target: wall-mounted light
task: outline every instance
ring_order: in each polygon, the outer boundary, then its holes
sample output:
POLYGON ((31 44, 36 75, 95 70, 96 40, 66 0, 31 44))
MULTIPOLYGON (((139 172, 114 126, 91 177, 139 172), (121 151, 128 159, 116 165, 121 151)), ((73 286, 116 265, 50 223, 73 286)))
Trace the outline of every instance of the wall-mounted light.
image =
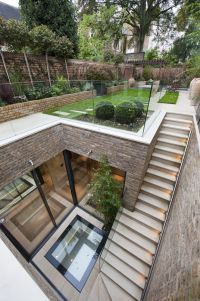
POLYGON ((87 152, 88 157, 93 151, 91 149, 87 152))
POLYGON ((29 162, 31 166, 34 166, 33 161, 31 159, 27 162, 29 162))

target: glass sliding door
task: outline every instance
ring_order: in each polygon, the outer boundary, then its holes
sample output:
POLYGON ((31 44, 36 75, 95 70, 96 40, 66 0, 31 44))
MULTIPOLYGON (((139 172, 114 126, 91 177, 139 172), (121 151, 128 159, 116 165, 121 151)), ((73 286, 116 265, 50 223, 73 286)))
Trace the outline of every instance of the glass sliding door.
MULTIPOLYGON (((78 202, 85 203, 83 200, 85 197, 87 200, 88 192, 88 184, 90 183, 94 173, 99 167, 99 162, 81 155, 75 154, 76 153, 71 153, 71 162, 73 173, 75 188, 78 202)), ((125 172, 111 166, 112 173, 113 177, 117 182, 121 183, 122 189, 123 191, 123 186, 125 178, 125 172)))
POLYGON ((37 170, 39 181, 40 179, 41 186, 53 216, 57 224, 61 221, 64 217, 74 206, 73 202, 66 169, 62 152, 48 161, 42 164, 37 170))
POLYGON ((1 218, 4 218, 4 226, 29 254, 33 251, 48 234, 52 230, 54 226, 46 208, 33 178, 31 174, 27 174, 18 179, 14 181, 10 184, 4 187, 0 192, 0 214, 1 218))

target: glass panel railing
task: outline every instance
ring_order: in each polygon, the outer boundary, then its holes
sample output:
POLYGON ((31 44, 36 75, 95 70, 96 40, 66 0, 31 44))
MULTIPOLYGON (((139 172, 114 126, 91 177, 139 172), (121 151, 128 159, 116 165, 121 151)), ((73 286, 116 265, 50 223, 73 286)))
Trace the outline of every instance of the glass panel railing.
POLYGON ((148 119, 152 113, 152 109, 150 105, 154 85, 150 82, 145 82, 141 84, 130 85, 127 81, 104 81, 82 80, 72 80, 68 81, 62 78, 58 80, 52 80, 51 87, 48 81, 39 81, 31 83, 22 82, 18 83, 0 85, 0 95, 1 99, 0 104, 3 107, 12 104, 17 104, 34 100, 41 100, 41 112, 49 115, 38 114, 32 117, 32 113, 40 112, 40 109, 36 110, 30 106, 25 109, 21 105, 13 107, 10 112, 13 110, 12 118, 16 116, 17 118, 27 116, 29 118, 24 118, 23 122, 19 119, 11 120, 1 125, 2 130, 0 136, 0 141, 15 136, 51 123, 59 118, 67 119, 90 123, 111 128, 123 133, 126 131, 134 135, 140 136, 144 135, 144 129, 148 119), (51 98, 51 104, 48 103, 48 108, 42 103, 42 99, 47 99, 51 97, 56 97, 55 99, 51 98), (4 93, 5 86, 9 93, 4 93))

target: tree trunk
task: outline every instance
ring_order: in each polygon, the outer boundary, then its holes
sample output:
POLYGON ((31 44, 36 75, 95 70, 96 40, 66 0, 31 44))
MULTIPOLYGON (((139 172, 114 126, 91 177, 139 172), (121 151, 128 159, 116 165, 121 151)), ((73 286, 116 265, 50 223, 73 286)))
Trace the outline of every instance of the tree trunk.
POLYGON ((33 80, 30 68, 27 56, 25 51, 23 51, 24 56, 26 65, 28 70, 29 75, 32 87, 34 87, 33 80))
POLYGON ((65 58, 65 65, 67 76, 67 77, 69 84, 69 88, 70 86, 70 82, 68 69, 67 62, 65 58))
POLYGON ((48 59, 48 53, 46 50, 46 61, 47 71, 49 83, 50 87, 51 85, 51 79, 49 66, 48 59))

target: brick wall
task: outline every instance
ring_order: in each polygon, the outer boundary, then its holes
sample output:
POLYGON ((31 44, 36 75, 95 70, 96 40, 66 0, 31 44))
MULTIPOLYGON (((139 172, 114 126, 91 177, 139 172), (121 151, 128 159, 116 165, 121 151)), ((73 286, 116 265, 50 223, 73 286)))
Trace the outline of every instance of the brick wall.
POLYGON ((184 168, 181 177, 180 183, 174 202, 168 226, 154 272, 148 293, 146 297, 145 301, 200 301, 200 215, 200 159, 198 151, 198 145, 195 133, 193 135, 191 143, 184 168))
MULTIPOLYGON (((67 62, 68 72, 66 69, 65 60, 49 56, 48 59, 50 71, 51 78, 54 79, 58 76, 62 75, 66 78, 68 78, 68 74, 70 80, 86 79, 86 72, 89 66, 93 65, 103 67, 110 70, 118 77, 122 78, 127 79, 131 77, 133 72, 133 66, 126 64, 121 64, 117 66, 113 64, 106 64, 87 61, 75 60, 68 60, 67 62)), ((23 81, 30 81, 29 75, 24 56, 22 53, 14 53, 4 52, 4 57, 7 68, 9 74, 19 71, 22 76, 23 81)), ((39 56, 35 55, 27 54, 27 56, 32 76, 34 81, 48 81, 48 77, 46 64, 46 60, 44 56, 39 56)), ((4 68, 3 63, 0 57, 0 82, 8 82, 8 80, 4 68)))
POLYGON ((125 84, 124 85, 120 85, 109 87, 107 89, 107 93, 110 94, 117 92, 122 90, 127 89, 128 86, 125 84))
POLYGON ((0 123, 3 122, 14 119, 26 116, 35 113, 39 112, 43 112, 45 110, 49 109, 69 103, 71 103, 86 99, 91 98, 94 96, 94 91, 83 91, 85 92, 81 92, 72 94, 64 95, 37 100, 14 104, 2 107, 0 107, 0 123))
POLYGON ((112 136, 66 125, 58 125, 20 140, 4 146, 0 147, 0 189, 8 183, 31 170, 31 167, 28 161, 31 159, 36 167, 38 166, 63 150, 67 149, 76 153, 86 156, 91 149, 92 151, 90 158, 98 160, 103 153, 108 157, 110 164, 126 172, 126 179, 125 206, 132 210, 136 201, 144 174, 146 170, 148 161, 154 145, 155 139, 150 146, 140 143, 112 136))

